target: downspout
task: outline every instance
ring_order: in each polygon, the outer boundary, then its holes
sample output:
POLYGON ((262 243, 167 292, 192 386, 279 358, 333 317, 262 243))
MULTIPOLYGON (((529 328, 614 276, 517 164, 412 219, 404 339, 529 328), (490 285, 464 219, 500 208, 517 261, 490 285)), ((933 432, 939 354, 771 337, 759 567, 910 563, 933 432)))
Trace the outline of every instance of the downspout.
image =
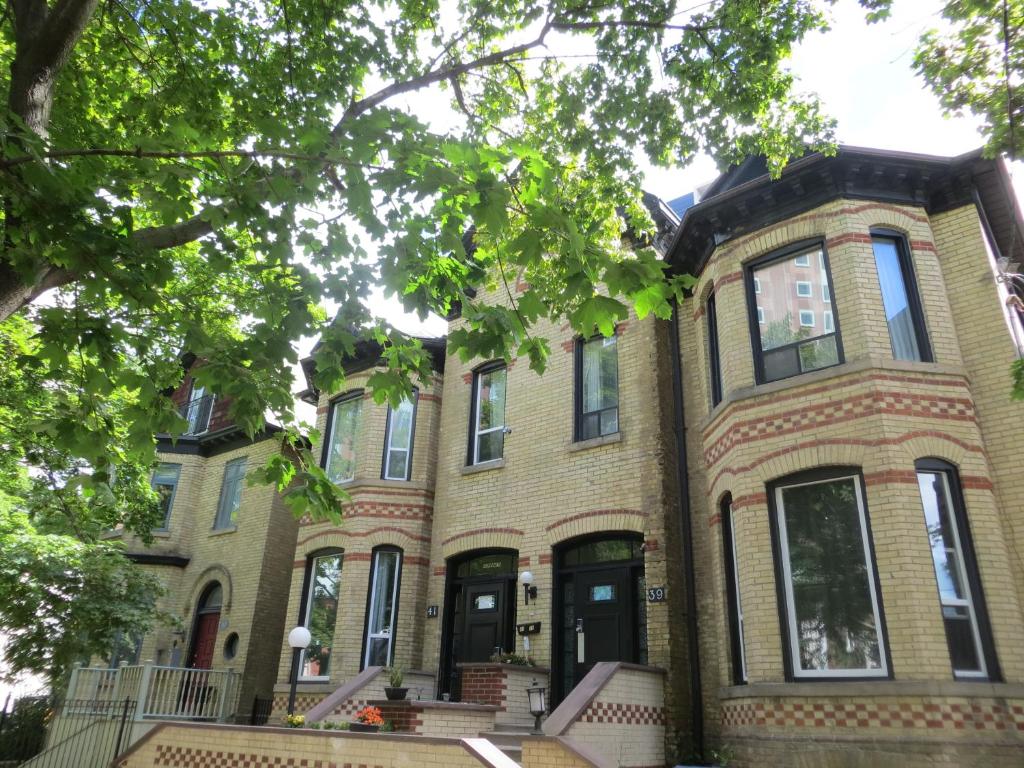
POLYGON ((679 329, 679 309, 677 300, 673 298, 670 332, 672 359, 673 418, 677 455, 676 471, 679 496, 679 517, 683 560, 685 569, 688 655, 689 662, 692 733, 697 760, 704 762, 704 727, 697 613, 697 598, 693 549, 692 520, 689 496, 685 434, 685 422, 679 329))

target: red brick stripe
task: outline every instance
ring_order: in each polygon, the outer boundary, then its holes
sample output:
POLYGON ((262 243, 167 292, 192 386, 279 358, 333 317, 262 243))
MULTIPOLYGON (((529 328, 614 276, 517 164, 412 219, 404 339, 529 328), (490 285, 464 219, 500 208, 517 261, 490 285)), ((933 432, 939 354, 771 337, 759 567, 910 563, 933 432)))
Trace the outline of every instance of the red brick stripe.
POLYGON ((520 536, 524 535, 522 530, 511 528, 480 528, 456 534, 444 540, 442 543, 443 546, 459 539, 483 533, 505 533, 520 536))

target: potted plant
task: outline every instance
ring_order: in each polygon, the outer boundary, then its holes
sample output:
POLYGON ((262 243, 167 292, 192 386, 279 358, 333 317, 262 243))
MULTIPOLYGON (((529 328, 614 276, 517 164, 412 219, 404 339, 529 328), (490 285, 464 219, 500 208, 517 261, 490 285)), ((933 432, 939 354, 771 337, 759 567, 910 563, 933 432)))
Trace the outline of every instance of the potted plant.
POLYGON ((388 671, 390 685, 384 688, 385 695, 388 700, 405 700, 408 691, 408 687, 402 687, 403 677, 403 671, 401 667, 391 667, 388 671))
POLYGON ((366 706, 357 712, 355 716, 355 722, 350 724, 349 730, 353 732, 377 732, 384 723, 381 711, 378 707, 372 706, 366 706))

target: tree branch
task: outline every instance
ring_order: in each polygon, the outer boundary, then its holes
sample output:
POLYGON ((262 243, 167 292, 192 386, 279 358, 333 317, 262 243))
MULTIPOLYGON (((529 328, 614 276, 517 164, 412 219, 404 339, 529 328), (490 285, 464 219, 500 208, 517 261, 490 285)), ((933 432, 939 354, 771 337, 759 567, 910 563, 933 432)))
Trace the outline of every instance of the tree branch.
POLYGON ((0 169, 6 169, 32 162, 38 159, 66 159, 80 157, 114 157, 181 160, 190 159, 245 158, 270 158, 309 162, 328 165, 358 165, 375 170, 386 170, 383 166, 353 163, 342 159, 334 159, 319 155, 311 155, 281 150, 247 150, 145 151, 140 148, 132 149, 102 148, 83 148, 79 149, 55 150, 34 155, 24 155, 6 159, 0 159, 0 169))

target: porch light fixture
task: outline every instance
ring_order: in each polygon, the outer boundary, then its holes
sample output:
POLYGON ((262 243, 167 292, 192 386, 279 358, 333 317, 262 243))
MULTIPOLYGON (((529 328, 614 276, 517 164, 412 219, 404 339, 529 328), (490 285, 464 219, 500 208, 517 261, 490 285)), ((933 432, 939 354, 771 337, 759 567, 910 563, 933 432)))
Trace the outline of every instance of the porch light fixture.
POLYGON ((288 643, 293 652, 291 682, 287 714, 291 716, 294 712, 301 654, 309 645, 311 641, 311 634, 305 626, 295 626, 288 635, 288 643))
POLYGON ((546 709, 546 688, 539 685, 536 679, 534 679, 531 686, 527 690, 530 712, 535 718, 535 725, 532 734, 542 734, 541 724, 540 720, 546 709))
POLYGON ((531 598, 536 600, 537 596, 537 587, 533 585, 533 574, 529 571, 523 571, 519 577, 519 582, 524 586, 524 604, 529 605, 531 598))

